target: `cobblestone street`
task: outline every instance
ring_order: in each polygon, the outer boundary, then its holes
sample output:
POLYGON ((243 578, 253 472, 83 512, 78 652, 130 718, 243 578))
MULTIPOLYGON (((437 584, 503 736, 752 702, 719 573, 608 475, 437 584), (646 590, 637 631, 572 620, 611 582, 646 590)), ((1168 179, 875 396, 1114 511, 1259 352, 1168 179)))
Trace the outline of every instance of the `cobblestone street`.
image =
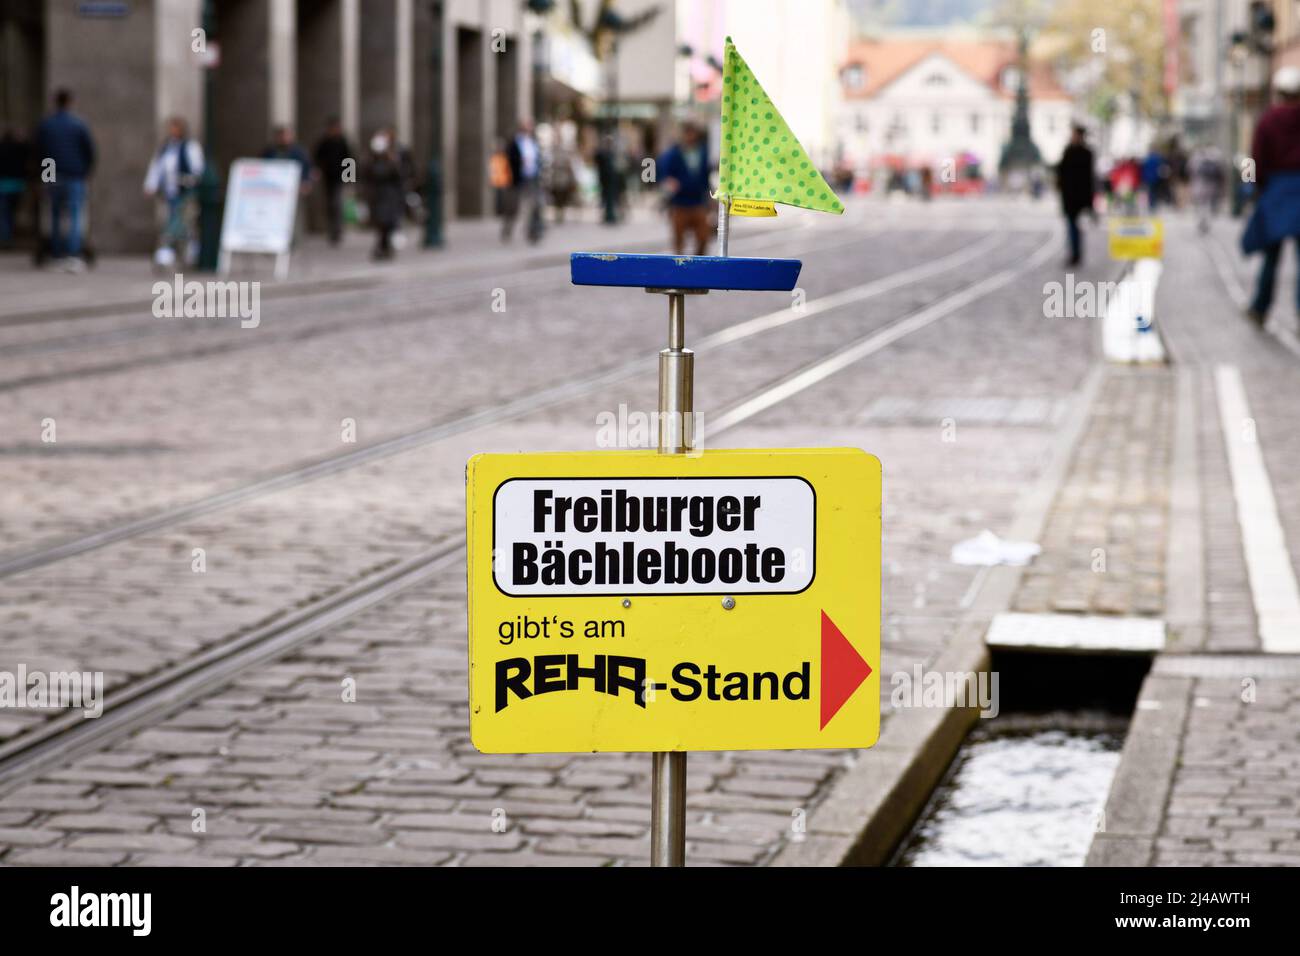
MULTIPOLYGON (((0 671, 103 671, 106 730, 59 750, 66 729, 90 724, 71 711, 0 710, 0 864, 115 865, 436 864, 459 866, 645 864, 649 851, 650 762, 645 754, 485 756, 469 742, 466 690, 463 467, 474 452, 595 448, 600 412, 655 408, 654 354, 663 344, 659 299, 570 285, 563 253, 587 240, 611 249, 653 247, 661 224, 649 218, 606 233, 578 223, 509 271, 493 245, 423 269, 361 272, 327 293, 306 283, 267 298, 259 327, 143 318, 129 310, 36 320, 21 296, 0 320, 0 463, 5 473, 0 589, 0 671), (144 711, 152 686, 174 681, 185 697, 144 711), (52 419, 58 441, 40 439, 52 419)), ((894 675, 949 668, 1002 612, 1162 622, 1169 641, 1146 683, 1090 862, 1289 864, 1300 860, 1298 684, 1286 657, 1263 659, 1219 408, 1215 367, 1238 366, 1290 555, 1300 546, 1300 446, 1285 417, 1300 380, 1296 355, 1236 317, 1225 284, 1189 223, 1174 219, 1155 323, 1172 356, 1169 366, 1107 366, 1099 351, 1097 317, 1045 318, 1045 286, 1063 276, 1059 221, 1048 202, 982 200, 921 206, 858 201, 838 223, 803 219, 780 233, 744 223, 732 253, 803 258, 803 312, 762 293, 714 293, 688 302, 687 344, 698 350, 696 391, 708 448, 859 446, 881 459, 885 477, 880 746, 867 750, 692 753, 687 781, 687 861, 694 865, 832 862, 844 828, 869 826, 871 798, 856 787, 934 749, 893 703, 894 675), (1026 569, 968 567, 951 560, 952 547, 988 529, 1007 539, 1028 527, 1043 551, 1026 569), (1255 674, 1259 696, 1246 702, 1240 681, 1255 674), (857 823, 839 822, 858 794, 857 823)), ((1095 229, 1075 281, 1111 282, 1119 275, 1095 229)))
MULTIPOLYGON (((349 416, 374 441, 460 418, 628 362, 628 374, 574 399, 521 402, 518 415, 482 427, 469 422, 391 455, 13 575, 4 581, 11 653, 35 667, 104 669, 110 693, 321 597, 378 567, 454 537, 464 508, 457 477, 469 453, 490 449, 591 447, 597 411, 653 406, 650 356, 658 344, 658 325, 608 314, 609 293, 569 289, 559 269, 545 298, 516 292, 512 280, 487 273, 476 296, 459 296, 375 340, 372 315, 304 344, 274 339, 295 316, 270 314, 254 334, 273 340, 237 353, 178 358, 96 377, 93 392, 75 395, 55 381, 9 390, 6 428, 41 419, 41 398, 57 404, 63 433, 108 434, 122 447, 91 474, 74 468, 52 485, 50 455, 15 454, 35 508, 11 513, 15 540, 33 545, 94 530, 119 520, 235 486, 302 461, 339 456, 338 423, 349 416), (93 489, 106 483, 139 497, 104 500, 93 489), (588 369, 571 365, 578 342, 598 360, 588 369), (128 411, 123 402, 169 410, 153 419, 128 411), (506 312, 489 311, 496 282, 506 291, 506 312), (207 552, 205 574, 191 571, 193 547, 207 552), (120 609, 107 629, 101 617, 108 594, 120 609), (184 402, 182 395, 229 395, 217 403, 184 402), (302 387, 325 377, 329 391, 302 387)), ((641 755, 492 758, 476 754, 466 737, 463 578, 452 563, 422 586, 253 671, 154 727, 20 786, 2 798, 7 834, 20 832, 5 862, 208 862, 641 863, 646 855, 648 766, 641 755), (357 703, 339 703, 338 684, 347 675, 357 681, 357 703), (195 807, 209 815, 206 837, 189 828, 195 807), (504 833, 490 827, 494 809, 513 822, 504 833)), ((939 652, 972 575, 945 560, 954 537, 1006 522, 1008 492, 1037 473, 1048 434, 1042 423, 998 429, 973 423, 954 443, 942 443, 937 421, 872 420, 867 407, 884 395, 957 403, 980 397, 1066 401, 1082 373, 1086 326, 1065 329, 1081 359, 1063 376, 1042 374, 1047 354, 1024 354, 1016 382, 962 372, 994 355, 1037 317, 1014 303, 1055 267, 1043 262, 947 321, 712 439, 736 446, 858 444, 891 461, 886 518, 887 667, 905 667, 939 652), (934 347, 963 335, 961 354, 935 360, 934 347), (1000 455, 981 450, 996 434, 1000 455)), ((826 256, 829 269, 808 269, 803 287, 810 303, 846 290, 864 290, 863 306, 832 309, 807 322, 711 347, 707 339, 773 307, 756 296, 720 294, 691 308, 689 336, 700 348, 699 393, 704 422, 839 345, 936 302, 1043 245, 1052 225, 1027 207, 1012 230, 992 234, 989 220, 923 219, 913 231, 893 230, 894 261, 859 256, 898 214, 796 233, 777 245, 762 235, 737 240, 738 250, 826 256)), ((794 811, 813 807, 852 753, 698 754, 690 766, 690 856, 696 863, 762 863, 780 850, 794 811)), ((3 730, 18 742, 42 717, 19 711, 3 730)), ((56 354, 49 370, 76 369, 79 359, 56 354)))
POLYGON ((168 948, 400 949, 451 930, 498 948, 626 939, 643 911, 663 934, 740 952, 876 930, 977 928, 991 946, 1114 943, 1147 929, 1178 949, 1195 933, 1220 948, 1286 933, 1300 848, 1300 255, 1300 1, 1211 0, 0 0, 0 931, 15 953, 152 938, 168 948))

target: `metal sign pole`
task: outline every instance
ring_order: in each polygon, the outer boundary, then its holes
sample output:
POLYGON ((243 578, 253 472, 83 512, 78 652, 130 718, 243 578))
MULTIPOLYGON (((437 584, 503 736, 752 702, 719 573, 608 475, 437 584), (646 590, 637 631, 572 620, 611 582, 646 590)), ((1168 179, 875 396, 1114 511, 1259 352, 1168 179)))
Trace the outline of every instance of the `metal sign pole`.
POLYGON ((729 208, 730 202, 729 197, 724 196, 719 201, 718 226, 717 230, 718 238, 718 254, 722 257, 728 257, 729 235, 729 219, 730 213, 729 208))
MULTIPOLYGON (((694 448, 693 417, 693 352, 685 347, 685 293, 679 290, 663 290, 668 292, 669 310, 669 344, 659 355, 659 454, 683 454, 694 448)), ((687 752, 652 752, 651 866, 668 867, 685 866, 685 803, 687 768, 687 752)), ((718 227, 719 255, 728 256, 729 222, 729 203, 725 197, 720 201, 718 227)))
MULTIPOLYGON (((669 347, 659 352, 659 403, 658 450, 660 454, 685 454, 694 447, 693 418, 693 352, 684 347, 685 294, 678 290, 663 290, 668 293, 669 313, 669 347)), ((687 765, 687 753, 682 751, 652 752, 651 865, 657 867, 685 866, 685 804, 687 765)))

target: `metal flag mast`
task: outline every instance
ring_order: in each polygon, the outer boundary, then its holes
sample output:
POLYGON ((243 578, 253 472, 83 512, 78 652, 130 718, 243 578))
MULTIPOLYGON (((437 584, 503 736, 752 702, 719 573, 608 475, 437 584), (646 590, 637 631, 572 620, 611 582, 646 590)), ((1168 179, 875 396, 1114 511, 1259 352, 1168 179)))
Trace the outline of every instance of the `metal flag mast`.
POLYGON ((717 231, 718 241, 718 256, 726 258, 729 254, 729 234, 730 200, 728 196, 720 195, 719 200, 718 225, 717 231))
MULTIPOLYGON (((668 344, 658 357, 658 394, 659 416, 658 451, 660 455, 684 456, 696 449, 697 440, 694 418, 694 353, 685 346, 685 302, 688 295, 706 294, 711 290, 787 291, 794 288, 802 264, 796 260, 601 253, 574 253, 571 257, 571 280, 578 285, 641 287, 648 292, 663 294, 668 298, 668 344)), ((651 751, 651 865, 656 866, 683 866, 685 862, 685 816, 687 753, 683 750, 651 751)), ((643 692, 650 697, 649 686, 643 692)))
MULTIPOLYGON (((843 209, 727 37, 725 48, 724 88, 718 195, 718 256, 675 256, 574 253, 571 258, 571 281, 580 285, 638 287, 668 296, 668 347, 658 352, 659 455, 685 456, 696 448, 693 407, 694 353, 685 347, 685 296, 714 290, 791 291, 795 286, 801 265, 798 260, 729 258, 729 230, 733 195, 742 183, 758 193, 743 192, 746 203, 741 215, 775 215, 774 202, 839 213, 843 209), (756 132, 747 139, 752 146, 740 148, 748 123, 756 132), (748 107, 730 114, 742 97, 748 107)), ((687 754, 685 750, 651 751, 651 866, 684 866, 687 754)), ((652 699, 649 685, 642 692, 652 699)))
MULTIPOLYGON (((659 352, 659 454, 684 454, 693 449, 695 441, 693 414, 693 352, 685 347, 685 291, 678 289, 646 289, 650 292, 666 292, 669 300, 669 347, 659 352)), ((685 804, 687 769, 687 751, 661 751, 652 753, 651 866, 672 867, 685 865, 685 804)), ((718 221, 719 258, 728 258, 729 222, 729 201, 720 195, 718 221)), ((694 289, 688 291, 698 293, 708 291, 694 289)))
MULTIPOLYGON (((665 289, 647 288, 648 292, 667 293, 669 309, 668 347, 659 352, 658 379, 659 412, 658 435, 658 452, 667 455, 687 454, 694 447, 693 412, 693 389, 694 353, 685 347, 685 291, 677 288, 665 289)), ((658 867, 677 867, 685 865, 685 807, 687 756, 686 751, 658 751, 652 753, 651 865, 658 867)), ((689 290, 702 293, 708 290, 689 290)))

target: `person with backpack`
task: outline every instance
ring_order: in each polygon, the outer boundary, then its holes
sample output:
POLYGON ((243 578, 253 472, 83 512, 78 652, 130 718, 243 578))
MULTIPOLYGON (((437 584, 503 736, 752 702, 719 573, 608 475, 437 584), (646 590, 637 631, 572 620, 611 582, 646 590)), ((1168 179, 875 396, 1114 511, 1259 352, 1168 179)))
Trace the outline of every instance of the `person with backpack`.
POLYGON ((196 242, 191 235, 189 201, 205 166, 205 158, 201 146, 188 136, 187 123, 180 117, 172 117, 167 122, 163 141, 149 165, 143 185, 145 194, 162 200, 164 222, 154 262, 160 268, 169 268, 180 258, 183 263, 191 263, 197 260, 196 242))

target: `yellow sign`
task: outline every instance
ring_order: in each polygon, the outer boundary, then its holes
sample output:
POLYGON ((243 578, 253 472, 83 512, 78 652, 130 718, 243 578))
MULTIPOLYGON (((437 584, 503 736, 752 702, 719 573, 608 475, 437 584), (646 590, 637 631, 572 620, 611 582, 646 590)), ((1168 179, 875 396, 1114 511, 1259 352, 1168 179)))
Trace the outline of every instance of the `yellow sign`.
POLYGON ((840 748, 869 747, 878 739, 882 473, 878 459, 856 449, 706 451, 692 456, 666 456, 647 451, 476 455, 467 467, 470 697, 472 743, 484 753, 840 748))
POLYGON ((776 217, 777 213, 774 202, 748 199, 731 199, 729 207, 732 214, 747 217, 776 217))
POLYGON ((1153 217, 1110 217, 1108 225, 1109 251, 1112 259, 1127 260, 1150 258, 1162 259, 1163 249, 1163 221, 1153 217))

